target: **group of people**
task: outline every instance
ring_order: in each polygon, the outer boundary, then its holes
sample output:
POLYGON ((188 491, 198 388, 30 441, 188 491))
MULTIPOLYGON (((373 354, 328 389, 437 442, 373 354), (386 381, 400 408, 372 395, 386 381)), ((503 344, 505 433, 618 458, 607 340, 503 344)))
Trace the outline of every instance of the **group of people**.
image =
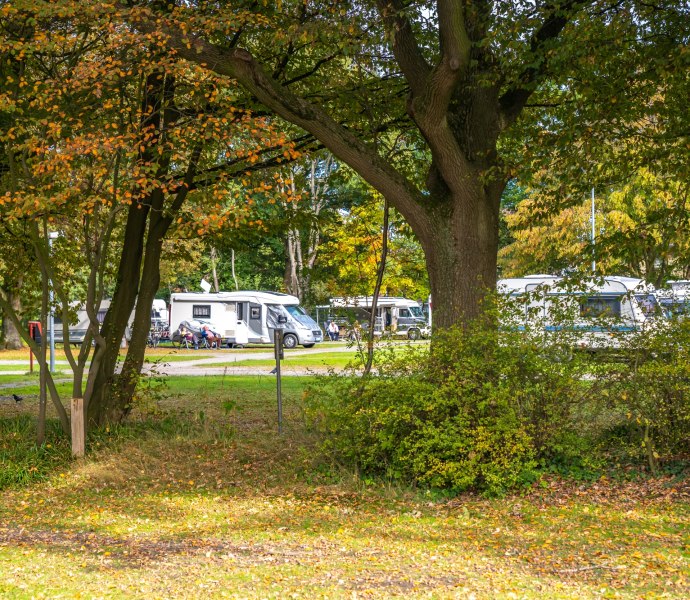
POLYGON ((179 326, 180 343, 186 343, 186 345, 193 345, 194 349, 198 349, 200 344, 200 343, 210 348, 220 348, 222 344, 222 339, 220 335, 212 331, 208 325, 203 325, 198 335, 193 331, 184 325, 179 326))

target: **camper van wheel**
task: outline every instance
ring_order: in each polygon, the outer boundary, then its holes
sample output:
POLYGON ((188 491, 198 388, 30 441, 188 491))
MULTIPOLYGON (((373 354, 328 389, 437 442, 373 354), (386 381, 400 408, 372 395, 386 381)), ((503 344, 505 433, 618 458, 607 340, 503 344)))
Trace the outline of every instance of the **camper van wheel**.
POLYGON ((285 348, 292 349, 298 345, 298 341, 297 337, 293 334, 288 333, 284 335, 283 341, 283 345, 285 348))
POLYGON ((414 341, 420 339, 421 335, 421 332, 417 329, 412 328, 408 332, 408 339, 414 341))

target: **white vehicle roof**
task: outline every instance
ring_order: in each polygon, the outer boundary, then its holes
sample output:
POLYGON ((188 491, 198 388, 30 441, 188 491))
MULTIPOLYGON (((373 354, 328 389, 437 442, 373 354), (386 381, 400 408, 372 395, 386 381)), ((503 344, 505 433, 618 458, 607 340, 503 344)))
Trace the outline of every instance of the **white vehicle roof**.
POLYGON ((201 302, 205 301, 234 302, 250 301, 258 303, 269 304, 299 305, 299 299, 294 296, 278 292, 264 291, 234 291, 232 292, 223 291, 216 293, 190 292, 171 293, 171 301, 181 302, 201 302))
POLYGON ((690 292, 690 280, 679 280, 677 281, 669 281, 668 284, 671 288, 671 292, 676 296, 687 296, 690 292))
POLYGON ((608 276, 601 279, 584 281, 582 285, 583 289, 573 290, 568 287, 568 279, 563 277, 548 275, 531 275, 522 278, 502 279, 497 282, 497 290, 502 293, 517 294, 535 290, 539 286, 544 286, 553 289, 553 293, 562 293, 575 292, 605 294, 622 294, 633 291, 644 293, 654 290, 641 279, 623 276, 608 276), (561 282, 567 285, 560 286, 561 282))
MULTIPOLYGON (((370 308, 373 301, 373 296, 360 296, 358 297, 334 298, 330 300, 330 307, 338 307, 349 308, 353 307, 370 308)), ((402 297, 380 296, 377 302, 377 307, 406 307, 413 306, 420 307, 419 303, 413 300, 402 297)))

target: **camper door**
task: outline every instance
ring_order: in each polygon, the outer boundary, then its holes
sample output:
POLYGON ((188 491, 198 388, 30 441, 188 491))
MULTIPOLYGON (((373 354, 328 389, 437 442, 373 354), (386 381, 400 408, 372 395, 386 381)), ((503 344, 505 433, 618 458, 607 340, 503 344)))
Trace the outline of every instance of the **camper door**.
POLYGON ((261 338, 267 338, 268 334, 265 330, 264 321, 265 316, 263 308, 261 304, 252 302, 248 302, 248 312, 246 316, 246 320, 248 329, 248 338, 250 342, 265 342, 266 340, 261 338))

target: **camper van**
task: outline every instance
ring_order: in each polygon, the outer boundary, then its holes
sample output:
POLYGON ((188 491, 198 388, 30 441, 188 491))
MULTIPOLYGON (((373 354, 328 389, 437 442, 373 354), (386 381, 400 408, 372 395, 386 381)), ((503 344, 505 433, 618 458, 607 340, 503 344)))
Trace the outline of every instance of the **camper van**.
MULTIPOLYGON (((380 296, 377 301, 375 335, 381 335, 385 332, 395 336, 406 337, 412 340, 429 337, 430 333, 427 320, 419 303, 413 300, 401 297, 380 296)), ((370 318, 373 298, 369 296, 346 298, 333 298, 328 307, 328 320, 334 320, 340 325, 348 326, 356 322, 363 328, 367 328, 370 318)), ((351 329, 348 336, 356 335, 355 331, 351 329)))
POLYGON ((300 345, 308 349, 323 340, 323 333, 316 323, 302 308, 297 297, 277 292, 246 291, 202 293, 172 293, 170 303, 170 329, 171 333, 179 328, 181 322, 185 321, 202 320, 212 324, 211 328, 222 337, 224 343, 230 347, 248 344, 273 344, 273 332, 278 326, 284 330, 283 343, 286 348, 293 348, 300 345))
MULTIPOLYGON (((70 323, 68 330, 69 339, 69 343, 77 345, 83 343, 90 325, 90 320, 87 312, 83 305, 77 303, 72 307, 76 309, 76 320, 70 323)), ((54 317, 54 326, 55 343, 64 343, 62 318, 57 311, 54 317)), ((100 327, 104 320, 111 303, 111 299, 106 299, 101 301, 97 314, 97 319, 100 327)), ((132 311, 125 332, 124 341, 128 342, 131 338, 131 333, 132 323, 134 319, 134 311, 132 311)))
POLYGON ((667 289, 657 290, 657 298, 665 316, 670 319, 686 319, 690 314, 690 281, 686 280, 680 280, 678 281, 669 281, 667 289))
MULTIPOLYGON (((78 303, 74 303, 72 307, 76 310, 76 320, 69 325, 68 335, 70 344, 79 344, 83 343, 90 325, 90 321, 84 306, 78 303)), ((167 309, 163 300, 154 300, 151 312, 151 325, 161 327, 159 328, 167 327, 167 309), (160 310, 164 310, 163 314, 160 310)), ((64 340, 61 316, 58 311, 54 316, 55 334, 55 342, 62 344, 64 340)), ((105 299, 101 301, 97 314, 97 319, 100 327, 111 304, 111 299, 105 299)), ((135 314, 135 308, 129 318, 124 337, 124 341, 129 342, 131 338, 132 326, 135 314)))
POLYGON ((654 324, 656 318, 661 312, 653 289, 640 279, 627 277, 612 276, 589 280, 575 286, 566 278, 549 275, 532 275, 520 278, 498 280, 497 290, 515 301, 510 315, 504 315, 504 325, 522 328, 531 326, 545 332, 566 332, 571 334, 575 346, 590 350, 606 349, 618 347, 632 334, 640 332, 654 324))

